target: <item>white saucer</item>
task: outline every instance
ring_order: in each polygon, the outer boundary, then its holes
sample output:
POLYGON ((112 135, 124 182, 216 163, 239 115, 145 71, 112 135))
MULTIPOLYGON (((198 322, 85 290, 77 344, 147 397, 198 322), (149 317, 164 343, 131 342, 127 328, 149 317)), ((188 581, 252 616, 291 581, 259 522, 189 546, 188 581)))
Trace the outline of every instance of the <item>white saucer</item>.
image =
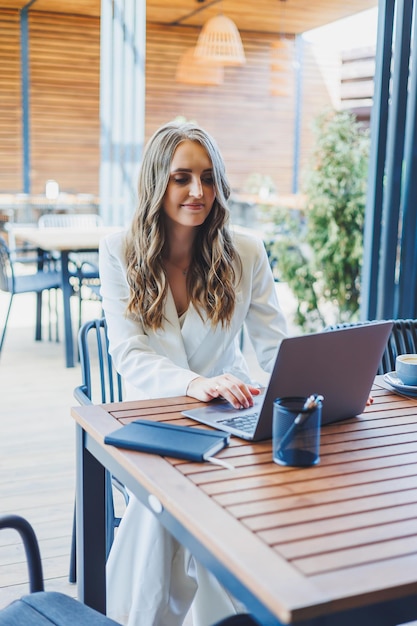
POLYGON ((398 377, 395 371, 384 374, 384 380, 392 386, 396 390, 404 394, 412 396, 417 396, 417 386, 405 385, 398 377))

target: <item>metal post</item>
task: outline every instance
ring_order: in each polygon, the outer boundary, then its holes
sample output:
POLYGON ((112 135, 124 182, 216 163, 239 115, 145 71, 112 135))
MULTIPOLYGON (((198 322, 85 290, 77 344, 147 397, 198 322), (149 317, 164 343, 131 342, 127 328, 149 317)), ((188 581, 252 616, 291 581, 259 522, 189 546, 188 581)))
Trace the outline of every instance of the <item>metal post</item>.
POLYGON ((411 31, 412 3, 408 0, 398 0, 396 8, 396 19, 393 61, 395 70, 392 76, 392 89, 388 129, 386 169, 386 192, 384 199, 382 222, 380 266, 378 293, 377 318, 382 319, 388 319, 395 316, 397 292, 396 283, 396 273, 398 249, 399 220, 403 167, 406 113, 411 31))
POLYGON ((413 39, 411 47, 410 76, 409 84, 406 128, 405 158, 404 186, 402 212, 400 264, 398 282, 398 307, 394 317, 403 318, 417 318, 417 312, 417 189, 417 54, 417 3, 414 3, 413 14, 413 39))
POLYGON ((29 9, 37 0, 31 0, 20 10, 20 28, 21 50, 21 75, 22 73, 21 86, 22 118, 22 133, 23 155, 23 189, 24 193, 30 193, 31 189, 30 170, 31 170, 30 145, 30 86, 29 63, 29 34, 28 13, 29 9))
POLYGON ((143 147, 145 108, 145 62, 146 40, 146 0, 102 0, 101 31, 101 91, 100 95, 101 127, 101 154, 100 181, 101 213, 108 224, 122 225, 130 221, 136 202, 137 170, 143 147))
POLYGON ((296 57, 295 80, 295 114, 294 137, 293 171, 292 193, 296 194, 298 192, 299 182, 300 143, 301 131, 302 86, 303 80, 303 64, 304 48, 302 36, 296 36, 296 57))
POLYGON ((101 0, 101 6, 100 29, 100 153, 100 173, 99 177, 100 201, 100 212, 106 224, 112 224, 111 205, 111 175, 110 177, 112 158, 111 136, 112 114, 112 97, 111 99, 113 69, 112 60, 112 50, 113 44, 111 23, 112 25, 112 0, 101 0))
POLYGON ((377 308, 377 290, 379 269, 382 213, 387 132, 389 101, 389 90, 392 40, 395 0, 380 0, 378 12, 378 23, 376 55, 376 67, 374 85, 374 96, 371 117, 371 147, 369 165, 368 185, 364 232, 364 259, 362 275, 361 302, 361 309, 360 316, 362 320, 375 319, 377 308))

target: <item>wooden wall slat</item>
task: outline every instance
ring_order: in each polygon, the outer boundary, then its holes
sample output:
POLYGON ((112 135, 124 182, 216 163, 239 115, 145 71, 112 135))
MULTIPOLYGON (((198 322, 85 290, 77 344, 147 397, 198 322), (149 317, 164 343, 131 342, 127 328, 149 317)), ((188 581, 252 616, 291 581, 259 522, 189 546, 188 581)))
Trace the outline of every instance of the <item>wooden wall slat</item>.
POLYGON ((343 108, 351 110, 364 125, 369 126, 374 89, 375 59, 375 47, 366 47, 346 52, 342 56, 341 91, 341 98, 343 108))
POLYGON ((19 51, 20 41, 18 12, 1 9, 0 14, 0 190, 7 191, 15 191, 21 189, 21 168, 22 160, 20 113, 20 56, 19 51))

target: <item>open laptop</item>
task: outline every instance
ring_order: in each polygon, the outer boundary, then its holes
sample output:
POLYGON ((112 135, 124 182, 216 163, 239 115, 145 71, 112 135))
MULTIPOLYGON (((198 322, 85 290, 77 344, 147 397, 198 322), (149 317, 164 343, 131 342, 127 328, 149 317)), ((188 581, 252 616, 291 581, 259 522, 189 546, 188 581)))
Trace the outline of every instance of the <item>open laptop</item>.
POLYGON ((236 410, 230 403, 214 401, 203 407, 182 411, 184 415, 197 421, 231 433, 241 438, 256 441, 272 438, 272 416, 274 400, 279 397, 298 396, 307 397, 312 394, 321 394, 324 398, 322 408, 322 424, 328 424, 356 416, 363 412, 393 325, 392 322, 383 321, 284 339, 280 346, 268 386, 262 395, 254 397, 254 406, 248 409, 236 410))

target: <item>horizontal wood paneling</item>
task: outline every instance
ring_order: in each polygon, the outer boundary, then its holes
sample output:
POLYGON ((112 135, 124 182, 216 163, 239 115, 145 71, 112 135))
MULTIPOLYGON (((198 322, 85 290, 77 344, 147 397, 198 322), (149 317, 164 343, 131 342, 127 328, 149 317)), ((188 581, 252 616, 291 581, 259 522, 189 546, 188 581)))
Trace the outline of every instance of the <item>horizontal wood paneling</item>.
POLYGON ((350 110, 356 115, 356 117, 366 125, 369 125, 374 91, 375 59, 375 47, 368 47, 360 48, 343 53, 342 58, 341 87, 341 96, 343 108, 350 110))
MULTIPOLYGON (((377 0, 347 0, 335 2, 335 0, 315 0, 314 4, 309 0, 292 0, 284 5, 281 0, 221 0, 221 10, 235 22, 239 30, 275 33, 283 31, 291 33, 300 33, 365 10, 377 6, 377 0)), ((196 0, 146 0, 146 13, 149 21, 169 25, 184 25, 201 27, 208 19, 219 13, 219 1, 206 1, 204 5, 196 4, 196 0)), ((68 2, 61 0, 36 0, 36 10, 51 13, 57 12, 99 17, 101 4, 100 0, 72 0, 68 2)), ((7 7, 20 9, 28 4, 28 0, 7 0, 7 7)))
POLYGON ((0 9, 0 16, 0 191, 15 191, 21 188, 22 151, 21 144, 20 101, 20 84, 21 80, 20 63, 19 21, 17 12, 0 9))
POLYGON ((98 193, 99 151, 99 18, 72 15, 52 14, 30 11, 31 140, 32 144, 32 190, 36 193, 43 192, 46 179, 56 179, 63 191, 81 193, 98 193))
MULTIPOLYGON (((278 37, 257 32, 242 32, 247 62, 243 67, 226 67, 224 84, 213 87, 202 87, 177 83, 175 77, 178 61, 186 49, 195 45, 200 28, 147 23, 145 139, 162 124, 178 116, 197 121, 215 136, 224 155, 232 189, 243 190, 250 175, 256 173, 271 177, 279 193, 286 194, 292 191, 295 132, 295 87, 292 57, 286 59, 282 76, 284 95, 272 95, 271 90, 271 54, 278 37)), ((99 18, 65 14, 53 14, 30 10, 30 44, 32 193, 43 193, 46 179, 55 178, 63 191, 98 194, 99 150, 99 18)), ((0 181, 0 191, 21 191, 21 147, 16 138, 20 132, 18 41, 18 13, 6 12, 14 27, 14 37, 1 39, 0 43, 14 63, 8 61, 3 72, 8 81, 0 99, 0 113, 8 108, 15 124, 3 123, 2 133, 13 145, 15 175, 4 174, 0 181)), ((300 160, 300 180, 308 160, 312 145, 312 119, 324 108, 332 104, 334 97, 327 85, 323 65, 319 65, 309 44, 304 44, 304 52, 300 160)), ((1 144, 0 160, 11 162, 1 144)), ((276 77, 280 81, 281 63, 276 77)), ((294 46, 290 39, 290 48, 294 55, 294 46)), ((6 31, 13 30, 4 24, 6 31)))

